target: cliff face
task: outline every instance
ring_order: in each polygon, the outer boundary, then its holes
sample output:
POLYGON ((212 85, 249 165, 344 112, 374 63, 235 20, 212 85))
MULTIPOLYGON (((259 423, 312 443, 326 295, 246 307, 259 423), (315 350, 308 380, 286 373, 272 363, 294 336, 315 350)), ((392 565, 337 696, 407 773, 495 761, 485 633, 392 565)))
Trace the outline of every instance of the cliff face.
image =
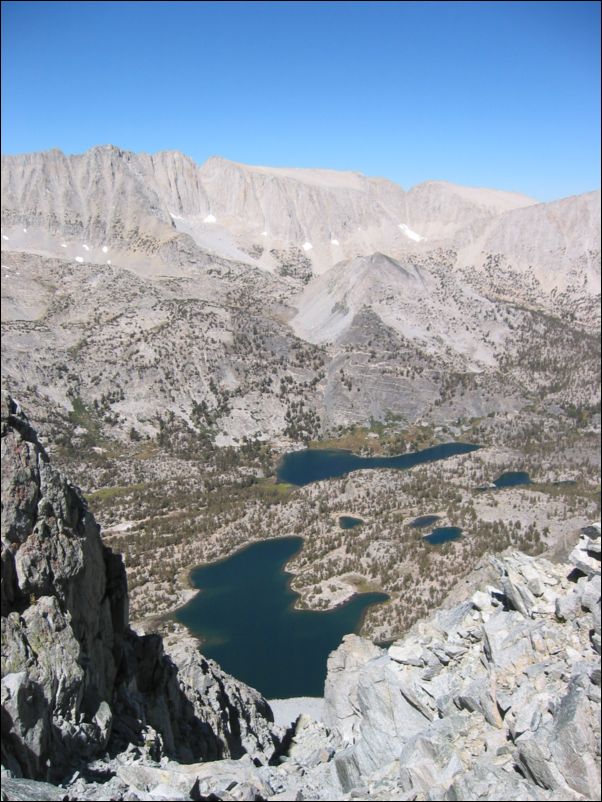
POLYGON ((138 636, 128 628, 127 582, 122 558, 102 544, 98 527, 79 492, 54 469, 25 416, 11 398, 2 399, 2 761, 15 775, 36 778, 59 778, 79 761, 93 758, 107 750, 146 745, 153 756, 170 755, 184 761, 238 757, 248 752, 263 762, 273 756, 277 742, 268 705, 258 693, 231 678, 189 644, 177 657, 166 657, 159 636, 138 636))
POLYGON ((127 624, 127 591, 123 562, 102 546, 98 529, 81 496, 52 467, 42 446, 15 404, 5 397, 2 402, 2 706, 3 759, 29 776, 44 776, 48 762, 54 766, 61 764, 67 751, 87 756, 106 746, 112 723, 111 702, 127 624))
POLYGON ((478 220, 487 220, 506 211, 529 206, 536 202, 525 196, 501 191, 472 189, 434 181, 416 186, 408 193, 391 181, 381 178, 370 178, 357 173, 329 170, 261 167, 245 165, 214 156, 201 166, 175 150, 150 154, 128 152, 113 146, 97 146, 80 155, 67 156, 58 150, 2 158, 2 225, 36 226, 68 236, 83 236, 89 243, 151 246, 154 238, 169 237, 172 229, 190 219, 198 226, 223 225, 236 233, 261 237, 264 229, 267 239, 302 243, 307 240, 325 248, 328 264, 333 263, 331 240, 343 249, 347 240, 381 243, 389 241, 408 242, 408 234, 399 228, 400 224, 417 229, 419 239, 448 237, 478 220), (357 237, 358 226, 369 235, 357 237))

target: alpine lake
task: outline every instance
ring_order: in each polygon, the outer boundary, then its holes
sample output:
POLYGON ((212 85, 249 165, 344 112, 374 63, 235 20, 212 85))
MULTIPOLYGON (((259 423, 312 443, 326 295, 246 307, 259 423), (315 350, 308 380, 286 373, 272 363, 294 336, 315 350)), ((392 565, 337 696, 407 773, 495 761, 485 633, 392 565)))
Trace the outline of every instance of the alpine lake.
MULTIPOLYGON (((371 605, 387 602, 387 594, 374 592, 357 594, 341 606, 325 611, 301 610, 294 607, 300 595, 290 588, 291 575, 284 567, 303 546, 301 536, 268 539, 246 546, 225 559, 191 570, 190 583, 200 590, 174 617, 201 639, 203 654, 219 663, 225 670, 258 690, 268 699, 323 695, 328 655, 338 646, 344 635, 359 631, 366 611, 371 605)), ((301 486, 316 481, 342 476, 354 470, 383 468, 406 469, 417 465, 476 450, 478 446, 461 443, 450 443, 407 454, 390 457, 360 457, 348 451, 329 449, 308 449, 285 454, 277 471, 277 480, 301 486)), ((343 516, 339 524, 353 536, 353 526, 362 521, 343 516)))

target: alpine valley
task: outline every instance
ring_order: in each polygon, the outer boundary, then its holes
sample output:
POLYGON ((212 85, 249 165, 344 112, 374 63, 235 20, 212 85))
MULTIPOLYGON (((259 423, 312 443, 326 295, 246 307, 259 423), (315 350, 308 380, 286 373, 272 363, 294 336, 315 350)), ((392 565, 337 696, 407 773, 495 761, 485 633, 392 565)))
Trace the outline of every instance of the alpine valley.
POLYGON ((72 157, 58 151, 2 157, 2 667, 3 799, 593 799, 600 789, 600 552, 600 509, 600 191, 542 204, 521 194, 430 181, 406 190, 386 179, 336 171, 255 167, 213 157, 200 167, 180 152, 137 154, 104 145, 72 157), (286 558, 296 608, 327 611, 372 593, 359 627, 328 657, 324 699, 268 702, 207 657, 175 613, 196 594, 190 569, 228 558, 259 540, 302 537, 303 546, 286 558))

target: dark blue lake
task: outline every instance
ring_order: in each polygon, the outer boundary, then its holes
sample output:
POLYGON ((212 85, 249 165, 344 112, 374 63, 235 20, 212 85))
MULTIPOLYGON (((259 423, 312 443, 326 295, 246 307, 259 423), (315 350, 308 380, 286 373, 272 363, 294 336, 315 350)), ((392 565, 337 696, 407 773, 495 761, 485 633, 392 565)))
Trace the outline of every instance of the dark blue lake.
POLYGON ((440 527, 433 530, 430 534, 425 536, 424 539, 433 545, 439 545, 454 540, 459 539, 462 535, 462 530, 457 527, 440 527))
POLYGON ((526 484, 531 484, 531 480, 529 474, 526 472, 513 472, 504 472, 492 483, 498 488, 509 487, 526 484))
POLYGON ((340 477, 350 472, 362 469, 384 468, 395 469, 407 469, 417 465, 475 451, 480 446, 463 443, 448 443, 435 446, 419 451, 391 457, 360 457, 347 450, 335 449, 306 449, 286 454, 282 459, 277 469, 277 477, 279 481, 297 485, 304 485, 321 480, 340 477))
POLYGON ((440 521, 440 516, 436 515, 424 515, 416 518, 410 525, 413 528, 422 528, 434 525, 439 519, 440 521))
POLYGON ((349 530, 361 525, 365 522, 361 519, 350 516, 339 516, 339 524, 342 530, 349 530))
POLYGON ((268 698, 323 695, 327 656, 339 645, 343 635, 358 631, 367 607, 388 600, 386 593, 368 593, 357 595, 346 604, 331 611, 306 611, 292 609, 298 595, 289 586, 291 575, 284 571, 284 565, 302 546, 302 537, 269 539, 246 547, 223 561, 194 569, 191 574, 192 584, 202 590, 186 606, 177 611, 175 618, 202 639, 202 654, 217 661, 228 672, 259 690, 268 698))

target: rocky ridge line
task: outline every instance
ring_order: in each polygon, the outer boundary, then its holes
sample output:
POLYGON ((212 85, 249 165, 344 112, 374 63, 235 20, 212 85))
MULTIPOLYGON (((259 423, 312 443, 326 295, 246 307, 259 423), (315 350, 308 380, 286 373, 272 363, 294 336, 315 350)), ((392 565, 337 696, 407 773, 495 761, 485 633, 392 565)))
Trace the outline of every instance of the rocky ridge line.
POLYGON ((57 150, 2 157, 2 205, 3 247, 83 260, 128 265, 152 262, 184 266, 203 262, 208 253, 274 271, 279 269, 275 251, 302 249, 314 273, 323 273, 341 261, 382 251, 398 259, 443 247, 456 251, 457 265, 481 273, 490 259, 504 259, 527 280, 535 273, 545 291, 565 291, 569 284, 582 297, 599 294, 600 192, 593 192, 544 204, 518 193, 458 186, 440 181, 427 181, 406 191, 390 180, 330 170, 268 168, 239 164, 215 156, 200 166, 180 152, 132 153, 113 146, 100 146, 70 157, 57 150))
POLYGON ((499 576, 498 586, 480 590, 455 607, 437 612, 432 619, 417 623, 407 635, 385 651, 351 635, 329 659, 324 723, 337 734, 336 774, 345 791, 364 786, 370 798, 387 798, 387 790, 403 799, 596 799, 600 785, 600 524, 584 533, 570 556, 570 565, 559 565, 518 552, 490 558, 499 576))

